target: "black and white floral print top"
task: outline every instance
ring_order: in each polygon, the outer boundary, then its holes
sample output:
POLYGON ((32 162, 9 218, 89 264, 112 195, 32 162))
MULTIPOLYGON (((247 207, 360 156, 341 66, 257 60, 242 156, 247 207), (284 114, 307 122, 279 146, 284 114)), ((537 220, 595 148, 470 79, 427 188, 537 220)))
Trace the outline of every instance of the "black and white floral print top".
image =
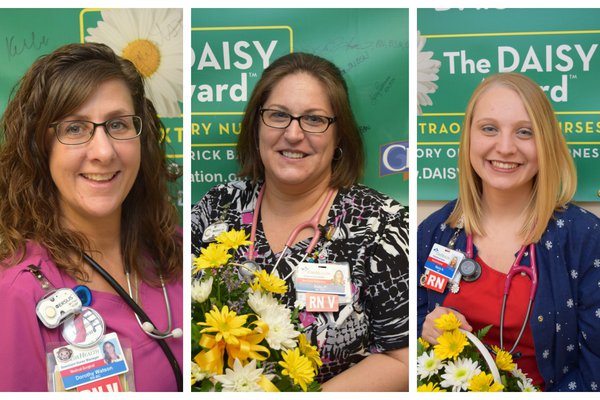
MULTIPOLYGON (((335 263, 348 262, 350 266, 352 286, 352 303, 340 305, 339 312, 300 312, 300 320, 311 343, 318 346, 323 363, 318 380, 324 382, 357 363, 370 354, 408 347, 408 247, 408 211, 396 201, 370 188, 357 184, 348 189, 340 189, 328 214, 326 230, 333 228, 333 235, 322 235, 313 255, 320 263, 335 263)), ((192 209, 192 253, 198 256, 202 247, 209 245, 201 241, 205 228, 221 219, 227 223, 229 229, 243 229, 250 234, 253 214, 261 184, 254 185, 245 180, 217 186, 209 191, 192 209)), ((260 217, 256 232, 255 261, 270 273, 280 254, 272 253, 263 231, 260 217)), ((286 277, 304 255, 311 237, 290 248, 279 264, 276 273, 279 277, 286 277)), ((293 308, 296 302, 296 294, 291 276, 287 281, 289 290, 283 297, 288 307, 293 308)), ((244 261, 247 248, 239 248, 236 259, 244 261)))

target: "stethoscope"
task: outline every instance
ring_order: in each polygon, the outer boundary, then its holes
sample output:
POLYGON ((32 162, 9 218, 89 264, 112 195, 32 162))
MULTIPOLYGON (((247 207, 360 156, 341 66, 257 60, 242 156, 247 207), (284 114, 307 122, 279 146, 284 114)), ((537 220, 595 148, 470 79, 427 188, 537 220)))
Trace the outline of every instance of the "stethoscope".
POLYGON ((183 378, 180 366, 172 351, 164 340, 171 337, 177 338, 182 336, 182 330, 178 328, 171 330, 172 324, 172 318, 168 293, 161 275, 160 280, 165 300, 168 322, 168 327, 166 331, 159 331, 145 312, 133 299, 130 279, 128 270, 125 271, 129 294, 127 293, 115 279, 93 259, 84 252, 83 257, 89 265, 101 275, 134 312, 137 322, 144 333, 155 339, 167 358, 175 376, 179 392, 183 390, 183 378))
MULTIPOLYGON (((298 235, 303 229, 310 228, 314 231, 314 235, 301 260, 298 264, 302 263, 313 251, 317 244, 321 235, 321 231, 319 227, 319 223, 336 189, 330 188, 327 193, 324 200, 311 219, 296 226, 289 236, 282 251, 279 256, 273 268, 272 273, 276 271, 279 264, 286 252, 294 243, 298 235)), ((250 240, 251 244, 249 245, 247 259, 242 265, 240 272, 246 281, 254 277, 254 272, 261 269, 255 261, 255 256, 254 251, 256 239, 256 233, 259 215, 266 184, 263 184, 259 192, 256 202, 251 229, 250 240)), ((287 280, 296 270, 296 266, 283 280, 287 280)))
MULTIPOLYGON (((512 347, 509 353, 513 353, 517 346, 523 334, 528 322, 536 292, 538 281, 535 247, 533 243, 523 246, 522 245, 509 271, 506 276, 505 281, 500 319, 500 349, 504 350, 504 342, 503 338, 504 328, 504 322, 506 310, 506 303, 512 281, 515 275, 519 274, 528 276, 531 281, 531 285, 526 315, 523 321, 519 334, 512 347), (531 261, 529 267, 520 264, 520 263, 528 247, 531 261)), ((472 235, 467 234, 466 257, 459 265, 458 270, 464 280, 468 282, 478 279, 481 274, 481 267, 478 262, 474 260, 474 248, 472 235)), ((462 227, 460 226, 448 245, 453 247, 456 240, 457 234, 462 227)))

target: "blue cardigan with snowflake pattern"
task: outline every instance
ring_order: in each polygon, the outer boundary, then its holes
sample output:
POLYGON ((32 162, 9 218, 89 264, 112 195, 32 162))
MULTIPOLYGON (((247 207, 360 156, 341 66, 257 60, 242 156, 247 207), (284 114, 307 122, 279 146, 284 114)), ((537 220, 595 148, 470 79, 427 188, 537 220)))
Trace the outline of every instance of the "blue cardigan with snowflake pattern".
MULTIPOLYGON (((538 287, 530 320, 539 372, 545 380, 545 391, 598 391, 600 383, 600 219, 588 211, 571 204, 565 210, 555 213, 540 241, 536 245, 538 273, 538 287)), ((455 230, 444 223, 453 209, 456 201, 452 201, 434 213, 419 225, 417 236, 418 279, 424 272, 425 261, 434 243, 447 245, 455 230)), ((417 291, 418 305, 418 331, 420 336, 425 316, 443 302, 448 291, 440 293, 419 286, 417 291)), ((466 234, 461 231, 455 248, 464 250, 466 246, 466 234)), ((528 265, 528 258, 522 263, 528 265)))

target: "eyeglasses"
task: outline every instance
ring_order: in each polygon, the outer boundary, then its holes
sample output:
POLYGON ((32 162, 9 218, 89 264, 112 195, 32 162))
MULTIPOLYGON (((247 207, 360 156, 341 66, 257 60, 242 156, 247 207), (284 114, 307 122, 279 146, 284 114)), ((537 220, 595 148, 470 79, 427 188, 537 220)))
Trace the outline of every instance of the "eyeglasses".
POLYGON ((63 121, 51 124, 50 127, 54 128, 56 136, 59 142, 66 145, 73 145, 84 144, 91 140, 95 132, 96 128, 102 126, 110 137, 116 140, 128 140, 136 138, 141 134, 142 128, 142 121, 141 117, 134 115, 126 115, 113 118, 101 123, 96 123, 91 121, 79 120, 73 120, 63 121))
POLYGON ((331 117, 316 115, 307 115, 293 116, 290 114, 280 110, 268 109, 260 109, 261 118, 264 124, 273 128, 284 129, 288 127, 293 120, 297 120, 302 130, 308 133, 312 133, 316 134, 323 133, 328 129, 330 125, 336 121, 336 117, 331 117))

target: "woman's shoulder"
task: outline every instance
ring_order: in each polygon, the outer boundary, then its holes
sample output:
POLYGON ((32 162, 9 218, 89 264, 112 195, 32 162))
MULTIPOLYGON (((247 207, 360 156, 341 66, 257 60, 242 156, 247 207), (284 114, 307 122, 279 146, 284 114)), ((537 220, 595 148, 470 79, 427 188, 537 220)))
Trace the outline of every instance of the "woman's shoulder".
POLYGON ((253 184, 250 180, 242 179, 244 180, 236 180, 214 186, 206 193, 198 204, 205 203, 218 203, 222 204, 241 197, 245 197, 254 193, 257 185, 253 184))
MULTIPOLYGON (((581 234, 589 237, 591 232, 596 232, 593 236, 598 236, 597 234, 600 229, 600 218, 592 212, 572 203, 570 203, 561 209, 556 211, 548 225, 548 232, 552 232, 553 230, 567 232, 570 234, 581 234)), ((600 236, 596 239, 600 240, 600 236)))
POLYGON ((445 223, 448 218, 454 209, 456 204, 456 200, 452 200, 444 205, 444 206, 435 211, 422 221, 418 228, 420 230, 429 230, 438 229, 445 230, 446 226, 445 223))
POLYGON ((387 195, 367 186, 358 183, 345 190, 341 190, 342 197, 342 201, 351 201, 355 203, 359 202, 363 206, 377 212, 390 215, 403 214, 407 212, 406 207, 396 200, 387 195))
POLYGON ((46 278, 53 286, 58 287, 64 286, 67 276, 57 268, 46 249, 38 243, 29 240, 26 245, 25 255, 16 262, 11 262, 7 260, 3 261, 4 266, 0 268, 0 292, 7 290, 18 288, 22 291, 28 292, 33 290, 37 293, 36 287, 43 291, 40 283, 29 270, 30 265, 39 269, 46 278))

